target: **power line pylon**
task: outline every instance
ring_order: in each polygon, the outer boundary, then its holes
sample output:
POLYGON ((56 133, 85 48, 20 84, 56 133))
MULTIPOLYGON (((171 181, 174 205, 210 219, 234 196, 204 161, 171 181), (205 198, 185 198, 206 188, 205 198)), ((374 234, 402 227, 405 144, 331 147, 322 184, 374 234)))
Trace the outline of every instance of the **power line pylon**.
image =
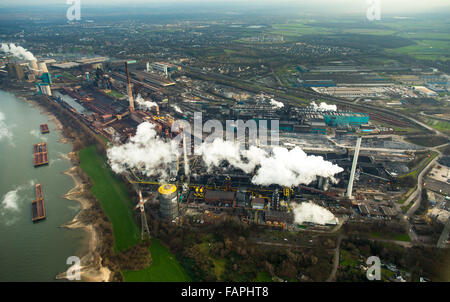
POLYGON ((145 215, 144 201, 142 195, 141 190, 139 190, 139 206, 141 214, 141 238, 143 241, 147 234, 148 239, 149 238, 151 237, 147 222, 146 213, 145 215))

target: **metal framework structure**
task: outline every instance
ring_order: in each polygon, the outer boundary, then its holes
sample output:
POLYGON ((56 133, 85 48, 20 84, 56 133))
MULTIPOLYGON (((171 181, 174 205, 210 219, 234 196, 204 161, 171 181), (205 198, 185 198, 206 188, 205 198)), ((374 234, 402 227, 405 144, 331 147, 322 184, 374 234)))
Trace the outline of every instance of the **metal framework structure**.
POLYGON ((141 238, 143 241, 146 236, 150 238, 151 237, 145 213, 144 202, 141 190, 139 190, 139 206, 141 214, 141 238))

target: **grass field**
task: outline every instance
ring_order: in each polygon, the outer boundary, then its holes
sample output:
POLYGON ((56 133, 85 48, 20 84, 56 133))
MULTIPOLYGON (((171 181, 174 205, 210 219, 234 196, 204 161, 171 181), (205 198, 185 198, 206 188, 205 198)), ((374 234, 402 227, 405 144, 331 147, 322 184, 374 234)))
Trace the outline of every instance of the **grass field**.
POLYGON ((124 97, 124 95, 114 90, 111 90, 111 91, 107 93, 109 95, 115 98, 120 99, 124 97))
POLYGON ((299 36, 303 35, 322 34, 327 34, 331 33, 328 29, 317 27, 313 27, 305 25, 306 24, 298 23, 293 24, 289 23, 291 24, 276 24, 272 26, 272 30, 270 32, 271 34, 275 34, 289 36, 299 36))
POLYGON ((225 272, 225 266, 227 262, 227 259, 223 258, 218 258, 220 259, 214 259, 213 262, 214 266, 215 274, 218 280, 221 281, 223 273, 225 272))
POLYGON ((98 154, 94 145, 83 149, 79 152, 80 164, 81 167, 94 183, 91 189, 92 194, 100 201, 102 207, 112 224, 114 236, 114 247, 115 251, 122 251, 137 244, 140 240, 139 228, 134 221, 132 211, 132 202, 124 186, 114 177, 113 173, 106 164, 106 160, 98 154))
POLYGON ((256 277, 253 281, 256 282, 272 282, 272 278, 269 273, 265 272, 259 272, 256 277))
POLYGON ((382 233, 372 232, 374 233, 370 233, 370 237, 374 238, 383 239, 393 240, 400 241, 410 242, 411 240, 408 234, 404 233, 405 234, 396 234, 382 233))
POLYGON ((353 268, 359 264, 358 259, 357 259, 348 251, 344 249, 343 248, 340 252, 340 266, 344 266, 342 267, 348 266, 352 268, 353 268))
POLYGON ((162 245, 160 241, 156 239, 152 239, 150 250, 152 258, 152 264, 147 269, 136 271, 123 271, 122 274, 125 281, 130 282, 187 282, 191 280, 179 263, 177 261, 175 257, 166 247, 162 245))
POLYGON ((416 44, 408 46, 398 48, 391 50, 392 53, 399 54, 406 54, 414 57, 418 59, 435 60, 446 60, 450 59, 450 40, 445 41, 441 40, 415 40, 416 44))
POLYGON ((450 132, 450 123, 448 122, 436 120, 430 119, 426 121, 426 123, 436 130, 443 132, 450 132))

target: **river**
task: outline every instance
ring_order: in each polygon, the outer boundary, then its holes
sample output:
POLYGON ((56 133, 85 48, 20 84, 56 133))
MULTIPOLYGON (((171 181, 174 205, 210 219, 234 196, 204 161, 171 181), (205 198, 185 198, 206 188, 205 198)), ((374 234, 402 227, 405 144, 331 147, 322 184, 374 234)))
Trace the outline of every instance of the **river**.
POLYGON ((81 257, 86 250, 87 240, 86 232, 82 230, 70 230, 59 227, 71 220, 79 212, 81 207, 78 202, 66 200, 63 196, 74 186, 73 179, 62 173, 72 166, 66 155, 71 151, 71 145, 61 142, 61 135, 58 131, 50 116, 42 112, 32 104, 16 97, 10 93, 0 90, 0 273, 0 281, 54 281, 57 274, 67 270, 66 259, 70 256, 76 256, 81 257), (35 198, 34 183, 41 183, 46 210, 47 219, 37 223, 31 223, 31 201, 35 198), (46 142, 48 146, 49 158, 49 165, 37 168, 33 168, 32 153, 33 143, 46 142), (49 124, 50 134, 40 134, 39 124, 49 124))

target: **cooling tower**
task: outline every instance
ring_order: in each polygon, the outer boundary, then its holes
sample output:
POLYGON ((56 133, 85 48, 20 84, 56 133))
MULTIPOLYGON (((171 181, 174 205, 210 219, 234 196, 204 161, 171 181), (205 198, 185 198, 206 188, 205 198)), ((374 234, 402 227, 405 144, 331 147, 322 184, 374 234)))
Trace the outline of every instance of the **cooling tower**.
POLYGON ((47 66, 45 62, 41 62, 38 64, 39 74, 45 73, 49 73, 48 72, 47 66))
POLYGON ((37 76, 39 73, 39 68, 36 60, 32 60, 30 61, 29 62, 29 66, 33 73, 33 74, 37 76))

